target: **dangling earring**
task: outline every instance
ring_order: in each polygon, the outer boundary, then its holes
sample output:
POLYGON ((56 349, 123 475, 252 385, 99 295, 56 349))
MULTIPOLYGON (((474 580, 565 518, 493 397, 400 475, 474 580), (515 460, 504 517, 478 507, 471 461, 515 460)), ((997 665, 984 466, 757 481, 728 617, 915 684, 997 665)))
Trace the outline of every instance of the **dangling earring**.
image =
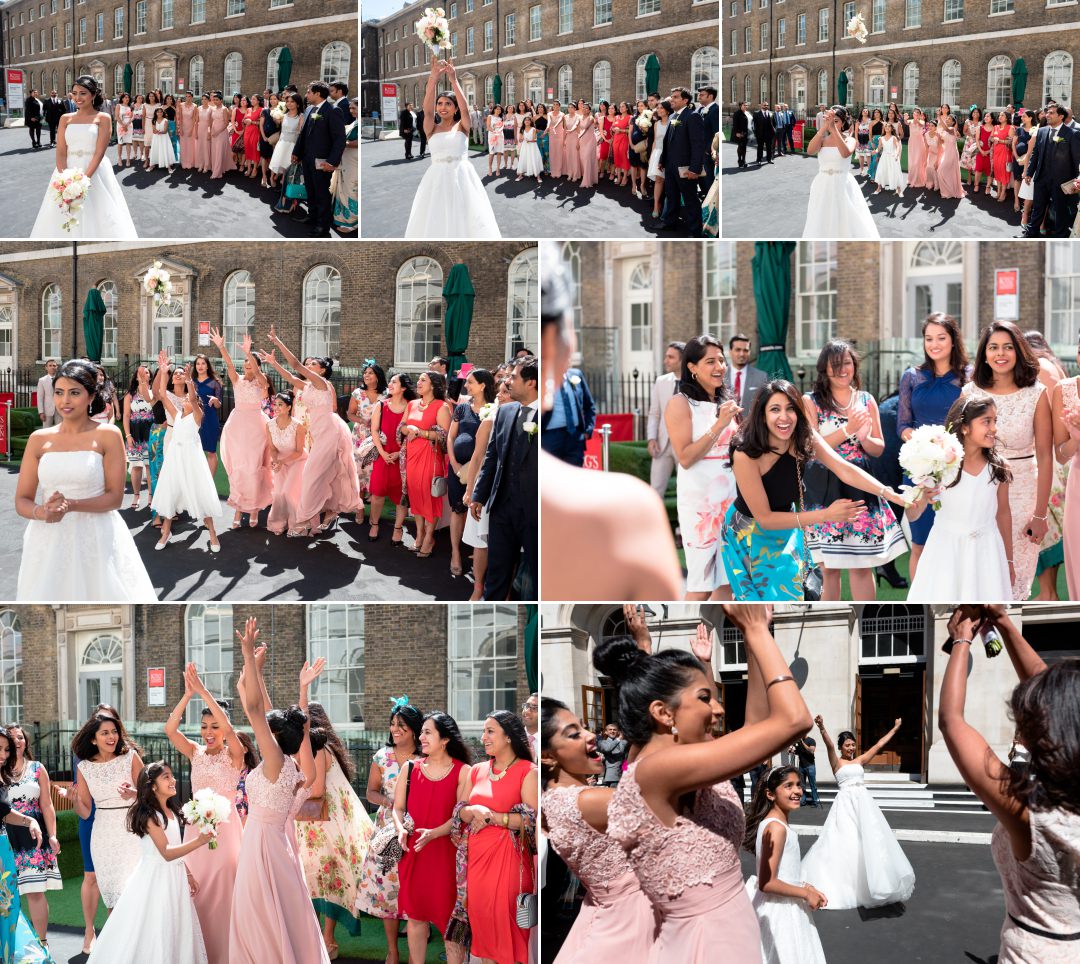
POLYGON ((678 742, 678 732, 677 728, 673 723, 671 730, 672 735, 676 742, 678 742))

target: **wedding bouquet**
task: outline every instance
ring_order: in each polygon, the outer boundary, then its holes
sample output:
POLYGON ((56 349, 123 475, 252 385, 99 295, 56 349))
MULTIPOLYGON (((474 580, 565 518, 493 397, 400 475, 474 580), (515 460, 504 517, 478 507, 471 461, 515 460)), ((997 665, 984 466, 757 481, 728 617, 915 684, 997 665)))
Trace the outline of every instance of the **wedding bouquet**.
POLYGON ((860 43, 865 43, 868 35, 868 31, 861 13, 856 13, 848 22, 846 30, 847 36, 855 39, 860 43))
POLYGON ((637 126, 641 131, 646 132, 652 127, 654 111, 647 109, 638 116, 635 122, 637 126))
MULTIPOLYGON (((899 463, 915 485, 902 487, 905 501, 909 506, 915 502, 922 489, 932 490, 952 484, 960 472, 963 458, 963 446, 959 439, 942 425, 929 424, 915 429, 910 439, 902 445, 899 454, 899 463)), ((936 500, 932 505, 935 510, 941 506, 936 500)))
POLYGON ((275 107, 271 109, 271 116, 276 123, 280 125, 281 124, 286 113, 286 107, 285 103, 279 101, 279 104, 275 107))
POLYGON ((156 304, 163 302, 167 304, 171 302, 172 285, 169 272, 163 270, 160 261, 155 261, 152 266, 147 272, 143 279, 142 286, 145 293, 153 296, 156 304))
POLYGON ((440 49, 448 50, 452 48, 447 20, 443 8, 426 8, 423 17, 415 23, 415 34, 423 43, 431 48, 433 54, 437 57, 440 49))
POLYGON ((75 216, 81 209, 86 196, 91 186, 91 180, 81 168, 66 168, 53 179, 50 185, 52 198, 66 218, 61 228, 69 232, 79 223, 75 216))
POLYGON ((215 837, 208 844, 210 850, 217 849, 218 843, 216 838, 218 827, 230 819, 233 805, 227 798, 217 793, 209 786, 196 792, 190 800, 182 806, 182 815, 199 833, 208 833, 215 837))

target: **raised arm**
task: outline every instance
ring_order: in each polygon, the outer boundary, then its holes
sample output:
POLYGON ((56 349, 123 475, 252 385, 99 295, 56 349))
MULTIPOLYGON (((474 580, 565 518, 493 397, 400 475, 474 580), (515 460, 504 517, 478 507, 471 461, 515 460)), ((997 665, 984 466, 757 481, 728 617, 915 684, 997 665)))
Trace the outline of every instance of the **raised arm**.
POLYGON ((865 766, 868 763, 881 751, 898 731, 902 722, 901 718, 896 718, 893 727, 884 735, 870 748, 855 758, 853 762, 858 763, 865 766))
POLYGON ((244 764, 245 750, 229 718, 216 699, 209 691, 199 676, 194 663, 189 663, 185 670, 185 686, 201 698, 210 711, 212 719, 218 724, 222 736, 228 748, 235 769, 242 769, 244 764))
POLYGON ((470 116, 467 108, 468 104, 457 76, 455 67, 451 60, 446 60, 444 69, 450 80, 451 85, 459 106, 460 118, 458 125, 463 132, 468 134, 470 129, 470 116))
POLYGON ((257 354, 260 360, 271 365, 271 366, 282 378, 296 389, 301 389, 306 384, 304 380, 296 376, 281 365, 278 361, 275 354, 275 349, 268 352, 261 352, 257 354))
POLYGON ((197 426, 201 426, 203 415, 203 410, 201 401, 195 384, 194 371, 193 366, 189 363, 185 368, 185 388, 188 399, 191 405, 191 412, 197 426))
POLYGON ((235 631, 240 642, 243 658, 243 667, 239 688, 246 715, 251 726, 263 763, 263 771, 270 782, 276 782, 284 759, 283 753, 269 727, 263 704, 263 691, 262 670, 255 657, 255 647, 259 634, 256 618, 250 617, 246 620, 244 632, 235 631))
POLYGON ((1001 605, 989 605, 982 608, 988 619, 1000 632, 1007 652, 1020 681, 1024 681, 1046 670, 1047 666, 1045 662, 1024 638, 1009 616, 1005 606, 1001 605))
POLYGON ((225 365, 228 376, 231 382, 235 383, 239 376, 230 354, 225 346, 224 338, 218 328, 210 328, 210 335, 211 340, 218 350, 225 365))
POLYGON ((270 341, 282 351, 283 358, 297 371, 302 373, 305 377, 319 389, 325 388, 328 384, 324 378, 316 372, 304 366, 300 359, 288 349, 276 334, 275 327, 271 325, 269 336, 270 341))
MULTIPOLYGON (((319 761, 314 757, 310 741, 310 717, 304 723, 304 739, 297 755, 300 768, 305 778, 305 787, 310 788, 312 796, 321 796, 325 788, 325 777, 327 762, 323 750, 319 754, 319 761)), ((299 705, 304 714, 308 713, 310 686, 325 669, 326 659, 320 656, 312 665, 306 661, 300 671, 299 705)))
POLYGON ((820 714, 814 717, 814 722, 817 726, 823 742, 825 744, 831 769, 835 773, 840 766, 840 762, 834 742, 827 732, 824 723, 823 718, 820 714))
POLYGON ((430 138, 434 130, 435 124, 435 105, 437 97, 438 77, 443 72, 442 62, 438 60, 436 56, 432 55, 431 60, 431 66, 425 89, 423 105, 424 117, 424 132, 426 137, 430 138))
POLYGON ((180 728, 185 710, 191 699, 197 694, 192 684, 191 674, 194 670, 194 664, 189 664, 184 675, 185 688, 181 698, 168 718, 165 725, 165 733, 172 745, 185 757, 190 761, 196 752, 196 744, 180 732, 180 728))

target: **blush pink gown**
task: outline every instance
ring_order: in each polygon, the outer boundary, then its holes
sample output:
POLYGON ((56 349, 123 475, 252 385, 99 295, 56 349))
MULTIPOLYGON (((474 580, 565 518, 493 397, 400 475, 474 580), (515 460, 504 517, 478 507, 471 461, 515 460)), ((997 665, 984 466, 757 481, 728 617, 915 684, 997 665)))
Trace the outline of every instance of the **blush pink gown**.
POLYGON ((196 166, 200 171, 210 170, 210 158, 211 150, 209 141, 206 136, 209 129, 211 116, 211 108, 198 106, 198 114, 196 166))
POLYGON ((956 139, 950 134, 946 133, 944 137, 939 136, 939 158, 937 172, 938 189, 942 198, 964 198, 966 193, 961 180, 960 157, 956 147, 956 139))
POLYGON ((926 186, 926 156, 927 150, 924 134, 925 126, 912 123, 908 143, 908 188, 921 188, 926 186))
MULTIPOLYGON (((237 867, 240 857, 243 826, 240 817, 234 810, 227 821, 219 827, 216 850, 201 847, 186 856, 183 861, 200 886, 194 902, 206 947, 208 964, 229 964, 230 918, 237 867)), ((207 787, 231 801, 235 798, 242 771, 234 769, 229 753, 225 748, 214 754, 208 754, 204 745, 197 744, 191 763, 191 785, 193 793, 207 787)))
POLYGON ((585 886, 587 894, 573 926, 553 964, 575 964, 590 957, 603 961, 609 953, 612 960, 647 961, 655 939, 657 918, 649 898, 645 895, 624 851, 611 837, 595 830, 585 821, 578 807, 578 794, 587 787, 554 787, 544 793, 542 803, 550 845, 585 886))
POLYGON ((321 512, 346 513, 357 511, 361 504, 358 475, 353 452, 352 438, 346 423, 338 416, 336 396, 332 388, 318 389, 311 383, 303 389, 302 398, 311 444, 302 477, 300 501, 297 507, 297 519, 317 526, 321 512))
POLYGON ((563 160, 565 136, 564 124, 566 115, 561 112, 557 115, 552 114, 548 127, 549 147, 549 163, 551 177, 563 177, 563 160))
POLYGON ((230 120, 230 112, 224 108, 219 109, 211 108, 210 131, 211 135, 209 160, 212 178, 219 178, 224 177, 226 171, 232 167, 230 135, 228 131, 230 120))
MULTIPOLYGON (((1080 449, 1070 462, 1066 489, 1063 519, 1063 538, 1064 564, 1070 600, 1080 599, 1080 449)), ((1080 406, 1078 395, 1078 378, 1074 377, 1061 381, 1063 409, 1068 410, 1080 406)), ((1075 429, 1070 429, 1070 437, 1077 438, 1080 434, 1075 429)))
POLYGON ((292 758, 285 756, 276 784, 268 782, 261 762, 246 778, 249 812, 243 835, 231 909, 229 964, 329 964, 329 959, 290 832, 286 828, 296 795, 294 791, 303 778, 292 758))
POLYGON ((673 829, 666 827, 647 806, 634 774, 638 764, 632 764, 624 774, 610 802, 608 834, 626 850, 644 892, 658 910, 661 921, 658 936, 648 958, 648 964, 703 964, 715 962, 718 948, 723 948, 723 959, 744 964, 762 964, 759 923, 744 886, 739 853, 746 822, 742 805, 728 780, 696 792, 692 816, 679 816, 673 829))
POLYGON ((198 167, 198 154, 197 123, 199 115, 199 107, 193 103, 190 107, 184 103, 179 106, 177 110, 180 133, 180 160, 182 168, 189 169, 198 167))
POLYGON ((563 175, 571 179, 580 178, 582 173, 580 156, 578 144, 578 133, 580 125, 580 118, 576 116, 571 120, 568 114, 564 125, 566 129, 563 153, 563 175))
POLYGON ((598 155, 594 119, 590 116, 581 123, 579 128, 578 151, 582 174, 580 187, 593 187, 597 184, 598 172, 598 155))
MULTIPOLYGON (((271 532, 279 535, 297 526, 300 521, 296 513, 300 499, 302 480, 307 454, 303 453, 299 458, 272 471, 273 481, 272 503, 267 520, 267 528, 271 532)), ((277 457, 284 457, 295 452, 297 422, 292 420, 285 430, 280 429, 275 419, 269 421, 269 432, 277 457)))
POLYGON ((270 505, 272 498, 272 482, 270 466, 270 453, 265 428, 267 419, 260 406, 265 393, 256 380, 240 376, 233 383, 235 405, 222 430, 221 445, 222 462, 229 480, 229 495, 227 503, 236 510, 255 514, 270 505))

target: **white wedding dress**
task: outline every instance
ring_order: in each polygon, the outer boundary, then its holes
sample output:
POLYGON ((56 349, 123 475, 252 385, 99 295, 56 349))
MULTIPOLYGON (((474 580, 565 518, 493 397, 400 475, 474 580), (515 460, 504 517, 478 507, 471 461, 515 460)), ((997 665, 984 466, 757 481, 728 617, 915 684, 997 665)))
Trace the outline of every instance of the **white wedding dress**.
POLYGON ((847 762, 836 771, 836 778, 839 789, 820 836, 802 861, 802 878, 826 896, 828 911, 880 906, 909 899, 913 893, 915 880, 914 872, 884 816, 865 785, 863 765, 847 762))
POLYGON ((894 136, 890 141, 881 140, 882 151, 876 171, 875 181, 883 191, 904 191, 907 186, 907 175, 903 172, 901 164, 901 141, 894 136))
MULTIPOLYGON (((189 890, 183 858, 166 862, 149 834, 140 839, 141 859, 129 879, 117 904, 97 938, 87 964, 137 964, 152 961, 156 964, 207 964, 207 955, 200 925, 189 890)), ((182 845, 179 822, 171 816, 165 827, 169 846, 182 845)))
MULTIPOLYGON (((843 239, 879 239, 879 234, 871 213, 851 170, 851 158, 841 156, 839 148, 824 145, 818 152, 818 172, 811 184, 806 220, 802 238, 843 239)), ((849 146, 854 147, 854 139, 849 139, 849 146)))
POLYGON ((415 195, 404 238, 411 239, 502 239, 489 199, 479 177, 468 158, 468 138, 458 127, 451 131, 434 133, 428 141, 428 148, 431 154, 431 165, 425 173, 415 195))
POLYGON ((1005 548, 997 523, 997 485, 992 480, 988 464, 982 472, 974 476, 961 470, 959 483, 943 490, 940 499, 941 507, 936 513, 933 527, 925 545, 907 597, 909 602, 1003 602, 1012 600, 1013 594, 1005 548))
MULTIPOLYGON (((75 512, 68 512, 58 523, 30 520, 25 531, 16 598, 22 602, 156 602, 157 596, 130 532, 118 512, 75 512)), ((38 503, 55 491, 74 499, 94 498, 105 492, 103 456, 99 452, 87 451, 47 452, 40 457, 38 468, 38 503)))
POLYGON ((177 420, 172 430, 171 439, 166 450, 151 504, 152 511, 168 519, 184 510, 197 521, 209 517, 216 519, 222 515, 220 498, 203 451, 198 427, 192 414, 187 414, 177 420))
MULTIPOLYGON (((48 186, 31 233, 30 238, 57 239, 103 239, 124 240, 138 237, 111 162, 106 153, 91 179, 91 186, 76 217, 77 223, 67 232, 62 226, 66 218, 51 197, 51 190, 48 186)), ((65 134, 67 149, 67 167, 85 169, 90 165, 96 150, 98 129, 96 123, 84 124, 67 123, 65 134)), ((49 183, 60 172, 55 169, 49 183)))

